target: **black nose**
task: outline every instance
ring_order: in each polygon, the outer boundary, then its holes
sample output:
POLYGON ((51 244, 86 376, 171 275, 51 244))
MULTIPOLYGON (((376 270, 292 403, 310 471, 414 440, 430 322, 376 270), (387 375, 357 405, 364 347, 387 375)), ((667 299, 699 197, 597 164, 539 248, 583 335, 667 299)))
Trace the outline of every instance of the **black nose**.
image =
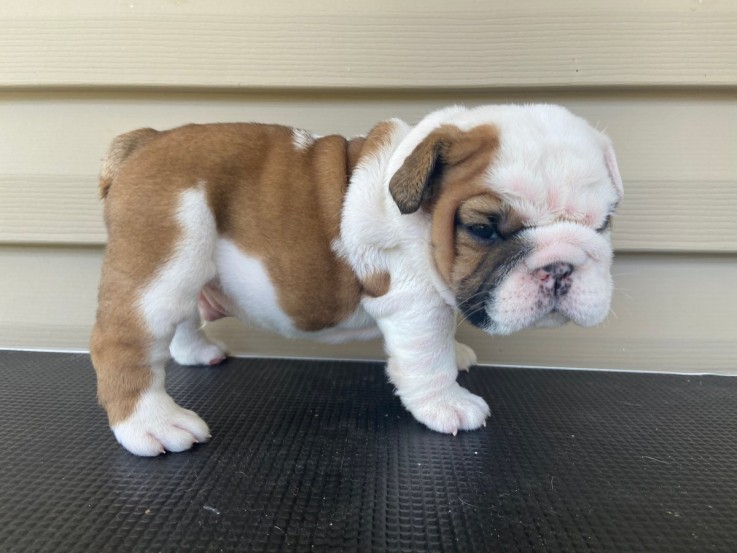
POLYGON ((559 263, 553 263, 544 267, 543 266, 543 271, 548 274, 557 281, 561 280, 569 276, 574 270, 573 266, 569 263, 557 262, 559 263))
POLYGON ((555 296, 562 296, 567 294, 571 286, 571 281, 568 277, 572 274, 574 268, 570 263, 558 262, 546 266, 542 268, 542 272, 546 280, 552 279, 554 282, 553 287, 555 296))

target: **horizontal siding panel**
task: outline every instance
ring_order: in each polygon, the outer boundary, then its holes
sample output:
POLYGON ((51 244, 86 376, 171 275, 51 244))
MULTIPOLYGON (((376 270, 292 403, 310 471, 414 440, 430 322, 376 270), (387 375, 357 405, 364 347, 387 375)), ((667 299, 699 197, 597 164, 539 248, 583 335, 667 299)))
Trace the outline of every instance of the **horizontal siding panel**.
MULTIPOLYGON (((620 255, 615 261, 613 271, 615 286, 612 314, 604 324, 590 329, 568 326, 557 329, 532 330, 505 337, 491 337, 462 324, 458 339, 474 347, 483 363, 496 364, 736 373, 737 343, 733 316, 737 309, 737 296, 732 292, 737 276, 737 258, 712 257, 620 255)), ((86 350, 96 307, 96 293, 102 254, 100 248, 24 248, 2 247, 0 254, 0 348, 34 348, 86 350)), ((245 328, 234 320, 223 320, 208 326, 208 333, 226 341, 235 354, 359 359, 382 359, 382 349, 379 341, 332 346, 309 341, 283 339, 272 333, 245 328)))
MULTIPOLYGON (((615 219, 613 236, 615 247, 620 251, 715 252, 737 252, 737 180, 730 182, 695 182, 637 181, 628 183, 626 197, 615 219)), ((0 175, 0 243, 20 243, 101 245, 105 242, 106 236, 102 218, 102 203, 98 198, 96 177, 91 175, 82 176, 66 175, 32 175, 16 176, 0 175)))
POLYGON ((0 93, 0 120, 3 124, 0 140, 0 174, 95 175, 99 170, 101 160, 114 135, 144 126, 165 129, 188 123, 227 121, 254 121, 298 126, 320 134, 340 133, 349 136, 365 133, 377 122, 392 117, 399 117, 409 122, 416 122, 429 112, 451 104, 461 103, 470 107, 483 104, 541 102, 562 104, 608 133, 614 140, 625 185, 631 181, 737 181, 737 95, 728 92, 707 94, 702 91, 687 93, 632 92, 583 94, 559 92, 441 93, 412 94, 390 93, 308 93, 304 92, 259 94, 82 92, 78 93, 0 93))
POLYGON ((737 180, 731 181, 697 181, 693 182, 649 181, 629 182, 624 200, 614 221, 613 234, 615 247, 618 251, 709 252, 737 252, 737 180))
POLYGON ((733 2, 676 1, 604 3, 526 1, 513 4, 470 0, 449 3, 436 0, 418 4, 381 2, 347 6, 326 0, 306 3, 238 2, 231 0, 192 9, 176 1, 152 7, 145 2, 122 2, 104 8, 84 0, 66 11, 52 8, 49 2, 10 2, 0 22, 0 87, 166 87, 244 89, 265 88, 468 88, 594 86, 737 86, 737 5, 733 2))
POLYGON ((97 189, 96 178, 92 176, 54 175, 32 175, 16 176, 0 175, 0 243, 23 243, 97 245, 105 243, 106 237, 102 215, 102 206, 97 189))
POLYGON ((107 145, 116 134, 142 126, 169 128, 189 122, 242 121, 252 120, 296 125, 323 134, 337 132, 349 135, 363 133, 377 121, 397 115, 411 122, 442 106, 459 102, 471 106, 484 103, 543 102, 561 103, 607 131, 614 139, 626 190, 625 200, 615 223, 615 241, 619 251, 675 251, 737 252, 737 155, 737 97, 728 93, 692 93, 648 94, 643 92, 586 94, 570 93, 523 93, 355 94, 321 93, 237 94, 135 93, 0 93, 0 119, 11 132, 0 136, 0 243, 100 244, 105 240, 95 178, 107 145))

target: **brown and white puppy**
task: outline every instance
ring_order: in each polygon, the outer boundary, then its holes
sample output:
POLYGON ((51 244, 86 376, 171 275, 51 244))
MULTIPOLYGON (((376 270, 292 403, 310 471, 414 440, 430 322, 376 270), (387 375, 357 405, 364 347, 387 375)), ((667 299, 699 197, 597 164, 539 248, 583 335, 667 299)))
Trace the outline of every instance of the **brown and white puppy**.
POLYGON ((107 156, 100 179, 109 236, 90 351, 97 372, 99 397, 118 441, 131 452, 142 456, 184 450, 211 437, 207 425, 196 414, 177 405, 164 389, 164 366, 170 354, 181 364, 217 364, 225 357, 224 347, 205 338, 200 321, 232 316, 285 334, 334 342, 383 336, 388 357, 388 375, 403 403, 418 421, 439 432, 454 433, 483 426, 490 410, 484 400, 456 384, 457 371, 475 363, 473 350, 454 341, 457 313, 491 334, 506 334, 530 326, 555 326, 570 320, 588 327, 606 318, 611 296, 609 220, 624 191, 609 138, 557 105, 520 106, 452 107, 431 114, 414 127, 395 119, 377 124, 365 138, 319 137, 288 127, 254 124, 191 125, 164 132, 144 128, 116 138, 107 156))

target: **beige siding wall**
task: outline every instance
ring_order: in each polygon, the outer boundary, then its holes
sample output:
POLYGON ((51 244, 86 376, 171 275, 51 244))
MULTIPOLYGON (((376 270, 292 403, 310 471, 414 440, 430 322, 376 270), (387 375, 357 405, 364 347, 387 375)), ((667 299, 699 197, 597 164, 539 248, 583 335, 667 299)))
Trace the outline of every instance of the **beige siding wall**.
MULTIPOLYGON (((252 120, 298 125, 322 133, 362 134, 376 121, 395 115, 411 121, 442 105, 540 101, 562 103, 604 129, 615 139, 627 196, 614 226, 616 291, 612 317, 598 329, 561 328, 493 339, 462 326, 461 338, 475 347, 484 363, 734 372, 737 367, 737 215, 737 1, 626 1, 618 3, 528 0, 512 3, 480 1, 401 3, 389 1, 355 4, 325 0, 306 2, 119 2, 78 1, 71 2, 5 2, 0 18, 0 347, 84 349, 94 316, 96 285, 105 236, 95 184, 100 159, 113 135, 141 126, 165 128, 189 122, 252 120)), ((226 322, 213 325, 212 332, 226 338, 234 352, 247 354, 373 358, 382 356, 379 343, 330 346, 291 341, 226 322)))

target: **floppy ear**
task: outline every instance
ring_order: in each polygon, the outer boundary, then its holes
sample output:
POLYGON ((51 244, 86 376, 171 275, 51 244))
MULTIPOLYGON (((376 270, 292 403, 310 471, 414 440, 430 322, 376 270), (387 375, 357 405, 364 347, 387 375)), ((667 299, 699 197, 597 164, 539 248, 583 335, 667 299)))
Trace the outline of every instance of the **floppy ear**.
POLYGON ((618 200, 621 201, 624 195, 623 182, 619 171, 615 154, 612 144, 608 143, 606 147, 604 156, 607 169, 608 169, 609 175, 616 190, 618 196, 618 200))
POLYGON ((424 196, 429 197, 431 189, 435 183, 436 179, 442 168, 441 150, 446 148, 447 138, 445 133, 437 129, 428 135, 412 152, 405 160, 400 168, 392 177, 389 184, 389 190, 392 197, 398 206, 401 213, 406 214, 412 213, 418 210, 423 201, 424 196))
POLYGON ((429 134, 410 154, 399 169, 392 177, 389 184, 389 190, 401 213, 406 214, 416 212, 422 204, 431 199, 440 187, 440 182, 444 173, 454 167, 469 162, 483 152, 490 155, 495 151, 498 144, 498 136, 495 128, 488 125, 482 125, 468 131, 462 131, 453 125, 443 125, 429 134))

